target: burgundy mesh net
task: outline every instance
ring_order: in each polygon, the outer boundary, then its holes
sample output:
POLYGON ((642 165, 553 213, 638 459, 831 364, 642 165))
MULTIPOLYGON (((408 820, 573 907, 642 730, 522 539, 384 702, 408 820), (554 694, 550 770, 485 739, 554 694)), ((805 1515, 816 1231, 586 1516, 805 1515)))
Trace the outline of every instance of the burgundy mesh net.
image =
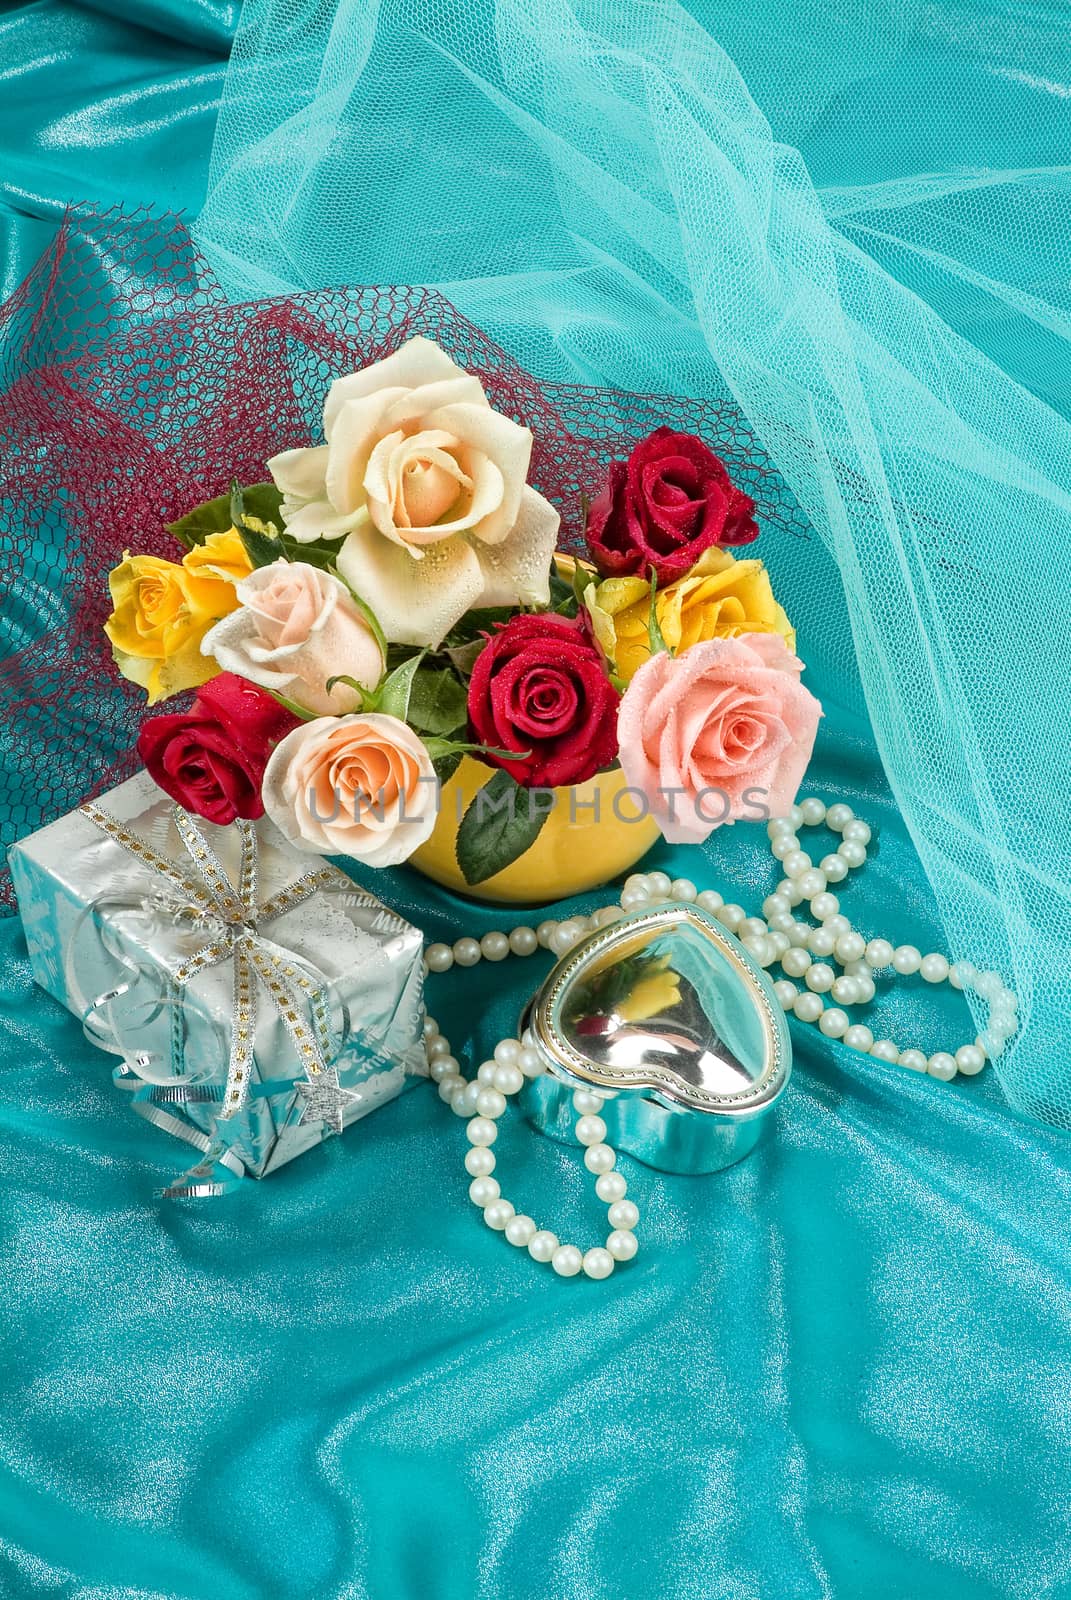
MULTIPOLYGON (((226 488, 234 476, 247 485, 266 479, 265 459, 283 448, 317 442, 324 392, 332 379, 383 357, 417 332, 432 338, 481 379, 493 406, 529 426, 535 438, 531 482, 561 510, 563 548, 579 548, 582 494, 597 493, 607 461, 666 420, 707 438, 757 503, 761 520, 806 537, 806 520, 742 417, 729 402, 703 402, 556 385, 543 387, 434 291, 396 286, 336 290, 229 306, 178 218, 111 213, 69 217, 31 276, 0 310, 0 581, 3 587, 0 706, 4 761, 0 785, 0 844, 6 845, 129 774, 136 764, 132 745, 145 710, 144 693, 119 679, 101 628, 109 611, 107 575, 126 549, 179 558, 165 525, 226 488)), ((0 898, 10 905, 10 886, 4 877, 0 898)))

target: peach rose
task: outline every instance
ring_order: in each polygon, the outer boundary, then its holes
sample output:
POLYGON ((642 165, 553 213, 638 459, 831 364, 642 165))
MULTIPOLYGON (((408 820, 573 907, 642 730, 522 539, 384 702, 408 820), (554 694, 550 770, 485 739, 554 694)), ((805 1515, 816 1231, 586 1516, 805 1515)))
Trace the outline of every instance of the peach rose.
POLYGON ((619 760, 630 785, 642 792, 666 839, 672 843, 701 842, 722 822, 745 816, 787 814, 812 754, 821 707, 800 681, 802 665, 777 634, 749 634, 700 642, 678 658, 659 652, 638 669, 622 699, 618 718, 619 760))
POLYGON ((401 720, 384 714, 353 714, 314 720, 297 727, 275 747, 265 771, 262 793, 266 812, 293 846, 308 853, 349 856, 377 868, 395 865, 407 859, 432 834, 438 807, 438 786, 430 755, 418 736, 401 720))
POLYGON ((480 381, 456 365, 434 342, 417 336, 388 358, 331 383, 323 411, 325 445, 282 452, 267 464, 283 497, 282 512, 289 534, 298 541, 345 538, 338 557, 339 572, 376 614, 390 642, 434 646, 471 607, 548 603, 549 567, 559 524, 558 512, 526 484, 532 446, 530 431, 491 409, 480 381))
POLYGON ((305 710, 321 714, 351 712, 361 701, 351 685, 336 684, 329 695, 325 686, 330 678, 344 673, 371 690, 379 681, 385 664, 376 638, 343 582, 310 564, 282 560, 253 572, 235 586, 239 607, 207 633, 201 646, 205 655, 213 656, 221 668, 282 695, 305 710))

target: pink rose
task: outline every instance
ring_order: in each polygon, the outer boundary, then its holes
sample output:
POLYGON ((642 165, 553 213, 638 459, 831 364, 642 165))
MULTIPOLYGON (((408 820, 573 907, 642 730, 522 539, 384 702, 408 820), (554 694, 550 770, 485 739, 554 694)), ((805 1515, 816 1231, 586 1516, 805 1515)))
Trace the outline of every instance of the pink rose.
POLYGON ((622 700, 618 719, 619 759, 630 785, 643 793, 666 839, 671 843, 700 842, 723 821, 757 814, 756 807, 765 803, 770 816, 784 815, 793 802, 813 749, 821 707, 800 682, 802 664, 775 634, 749 634, 699 643, 676 659, 663 652, 651 657, 634 675, 622 700))
POLYGON ((402 863, 430 836, 438 807, 438 787, 431 759, 422 741, 405 723, 392 716, 375 713, 320 718, 297 726, 275 749, 266 769, 263 785, 264 809, 295 848, 312 853, 349 856, 375 868, 402 863))
POLYGON ((371 629, 342 581, 309 564, 282 560, 254 571, 235 586, 239 607, 210 628, 202 643, 202 653, 214 657, 223 668, 286 697, 304 709, 318 714, 344 713, 357 707, 360 698, 351 686, 337 683, 329 695, 325 686, 331 677, 345 674, 370 689, 375 687, 383 672, 382 654, 371 629))
POLYGON ((142 725, 137 742, 138 753, 156 784, 187 810, 219 825, 230 824, 237 817, 252 820, 264 815, 260 786, 271 750, 296 724, 297 719, 263 690, 228 673, 221 673, 201 687, 190 711, 151 718, 142 725))
POLYGON ((627 461, 611 464, 607 489, 591 504, 588 523, 588 541, 593 562, 604 577, 631 575, 647 577, 653 565, 660 586, 684 576, 708 548, 749 543, 758 536, 754 501, 733 484, 723 461, 698 437, 660 427, 634 447, 627 461))

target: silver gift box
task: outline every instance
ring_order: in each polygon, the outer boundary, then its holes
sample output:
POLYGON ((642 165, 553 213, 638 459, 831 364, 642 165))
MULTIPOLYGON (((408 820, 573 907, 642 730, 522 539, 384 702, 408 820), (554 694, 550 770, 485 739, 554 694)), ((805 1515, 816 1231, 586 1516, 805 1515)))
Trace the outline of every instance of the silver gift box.
MULTIPOLYGON (((82 1021, 107 1016, 108 1047, 133 1064, 140 1082, 160 1086, 141 1096, 167 1105, 167 1112, 153 1118, 203 1149, 209 1135, 225 1143, 231 1168, 260 1178, 321 1141, 331 1127, 311 1112, 299 1085, 308 1082, 278 1008, 263 991, 258 996, 248 1099, 238 1114, 220 1118, 234 1019, 234 962, 229 957, 205 967, 180 986, 174 979, 206 941, 205 927, 183 917, 167 879, 81 812, 73 812, 14 845, 8 854, 35 980, 82 1021)), ((294 851, 267 818, 256 823, 257 901, 263 905, 315 869, 326 878, 301 904, 257 925, 257 932, 323 983, 325 1027, 338 1080, 341 1126, 349 1126, 427 1073, 424 1041, 422 934, 335 868, 294 851)), ((192 878, 171 802, 143 772, 101 798, 98 805, 138 841, 192 878)), ((241 852, 238 830, 197 822, 232 884, 236 884, 241 852)))

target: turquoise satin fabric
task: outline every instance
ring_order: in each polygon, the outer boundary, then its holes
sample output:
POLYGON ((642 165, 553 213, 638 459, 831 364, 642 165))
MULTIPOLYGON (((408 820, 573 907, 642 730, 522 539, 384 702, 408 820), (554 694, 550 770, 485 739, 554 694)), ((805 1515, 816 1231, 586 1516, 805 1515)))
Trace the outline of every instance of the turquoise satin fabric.
MULTIPOLYGON (((0 922, 0 1238, 0 1595, 22 1600, 671 1600, 930 1600, 1055 1600, 1071 1594, 1071 1277, 1068 1240, 1071 1152, 1067 1137, 1009 1113, 988 1076, 947 1086, 863 1058, 795 1023, 796 1070, 769 1142, 739 1168, 705 1179, 670 1178, 621 1161, 642 1214, 640 1257, 606 1284, 558 1281, 481 1226, 466 1199, 463 1129, 425 1085, 268 1179, 217 1203, 161 1205, 151 1192, 185 1165, 184 1148, 134 1118, 72 1019, 32 987, 17 922, 0 922)), ((232 6, 99 3, 93 8, 36 4, 0 15, 0 59, 14 91, 0 101, 5 282, 15 281, 68 198, 197 205, 232 6)), ((822 684, 827 714, 807 790, 848 799, 877 829, 870 860, 842 897, 863 931, 940 948, 941 936, 928 885, 890 801, 869 730, 822 684)), ((576 1153, 506 1121, 499 1144, 504 1192, 564 1236, 594 1242, 606 1220, 576 1153)), ((548 965, 545 956, 429 981, 429 1006, 466 1061, 477 1062, 514 1020, 548 965)), ((774 877, 761 834, 739 827, 716 834, 702 853, 658 849, 649 860, 757 908, 774 877)), ((878 995, 874 1029, 933 1050, 970 1037, 963 1001, 915 982, 878 995)), ((438 938, 510 925, 522 915, 467 906, 400 869, 369 884, 438 938)))

